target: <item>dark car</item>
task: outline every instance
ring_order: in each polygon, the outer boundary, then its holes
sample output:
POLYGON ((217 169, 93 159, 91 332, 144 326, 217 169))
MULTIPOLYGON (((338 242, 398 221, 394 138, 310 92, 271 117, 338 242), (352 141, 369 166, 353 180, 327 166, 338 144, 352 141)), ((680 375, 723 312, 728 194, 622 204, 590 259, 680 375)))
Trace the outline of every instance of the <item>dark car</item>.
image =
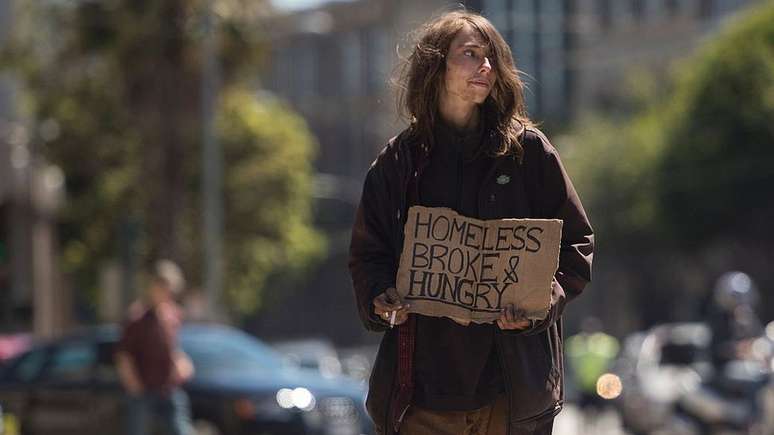
POLYGON ((16 356, 24 352, 32 346, 32 335, 28 333, 16 333, 12 334, 6 334, 0 335, 0 368, 16 356))
MULTIPOLYGON (((189 324, 180 329, 180 343, 195 365, 196 375, 184 387, 190 397, 194 424, 199 434, 347 434, 372 433, 372 425, 364 410, 365 389, 361 384, 344 377, 329 379, 314 371, 301 369, 290 364, 272 349, 255 338, 237 329, 225 326, 189 324)), ((119 337, 119 329, 113 325, 85 330, 73 335, 34 347, 14 360, 0 372, 0 406, 14 417, 24 435, 122 434, 122 412, 125 396, 121 388, 113 360, 114 347, 119 337)))

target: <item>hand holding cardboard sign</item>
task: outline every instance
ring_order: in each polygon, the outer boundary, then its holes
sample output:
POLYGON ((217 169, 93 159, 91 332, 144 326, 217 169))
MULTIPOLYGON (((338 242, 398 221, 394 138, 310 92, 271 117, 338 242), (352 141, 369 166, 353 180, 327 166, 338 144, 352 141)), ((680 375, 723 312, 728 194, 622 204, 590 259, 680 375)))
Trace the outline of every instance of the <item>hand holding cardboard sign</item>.
POLYGON ((497 324, 500 329, 517 330, 525 329, 530 326, 531 322, 527 319, 523 310, 519 310, 512 304, 508 304, 502 311, 501 317, 497 320, 497 324))
POLYGON ((410 308, 410 304, 405 304, 395 288, 391 286, 382 293, 374 298, 373 304, 374 306, 374 313, 381 317, 392 324, 399 325, 405 322, 408 317, 408 309, 410 308), (390 320, 394 312, 394 321, 390 320))

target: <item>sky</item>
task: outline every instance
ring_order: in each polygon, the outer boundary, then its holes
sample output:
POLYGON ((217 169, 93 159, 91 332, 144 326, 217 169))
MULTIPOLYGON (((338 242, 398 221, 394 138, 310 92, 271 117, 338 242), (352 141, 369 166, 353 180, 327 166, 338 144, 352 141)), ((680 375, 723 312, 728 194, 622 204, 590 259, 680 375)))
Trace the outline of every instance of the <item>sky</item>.
POLYGON ((315 7, 333 0, 271 0, 271 2, 278 10, 289 11, 293 11, 315 7))

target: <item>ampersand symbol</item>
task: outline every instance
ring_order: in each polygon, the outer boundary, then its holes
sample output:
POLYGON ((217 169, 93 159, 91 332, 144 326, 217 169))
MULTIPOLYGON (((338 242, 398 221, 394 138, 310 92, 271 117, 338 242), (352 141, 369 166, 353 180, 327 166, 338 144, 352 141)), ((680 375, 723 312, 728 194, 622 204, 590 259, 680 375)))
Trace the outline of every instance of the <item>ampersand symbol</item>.
POLYGON ((509 270, 505 271, 506 276, 504 280, 505 283, 519 283, 518 277, 516 272, 516 268, 519 264, 520 258, 519 256, 514 256, 509 258, 509 270))

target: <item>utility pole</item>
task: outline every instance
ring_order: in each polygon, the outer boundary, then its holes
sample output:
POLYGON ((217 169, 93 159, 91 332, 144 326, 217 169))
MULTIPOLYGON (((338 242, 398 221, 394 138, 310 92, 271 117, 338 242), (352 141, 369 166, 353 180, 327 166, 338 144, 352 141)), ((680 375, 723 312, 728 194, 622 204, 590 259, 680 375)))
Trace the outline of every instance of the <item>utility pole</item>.
POLYGON ((220 301, 223 283, 223 251, 222 247, 223 233, 222 164, 222 153, 215 129, 215 116, 218 99, 218 92, 220 85, 220 69, 217 58, 217 30, 214 22, 215 18, 210 1, 205 3, 202 78, 201 94, 203 133, 202 167, 203 171, 202 186, 204 217, 203 221, 204 245, 204 285, 207 298, 207 305, 211 316, 218 316, 220 312, 220 301))
POLYGON ((543 17, 540 0, 533 0, 533 7, 535 19, 534 32, 534 63, 535 77, 537 81, 534 91, 535 99, 535 103, 534 112, 545 118, 543 99, 543 94, 542 89, 545 83, 543 75, 543 55, 542 51, 543 47, 542 36, 543 22, 543 17))
POLYGON ((57 263, 56 215, 64 200, 64 175, 58 167, 41 162, 35 162, 31 187, 31 199, 33 216, 31 233, 33 284, 33 330, 36 336, 50 338, 62 333, 69 326, 72 302, 67 289, 62 285, 57 263))

